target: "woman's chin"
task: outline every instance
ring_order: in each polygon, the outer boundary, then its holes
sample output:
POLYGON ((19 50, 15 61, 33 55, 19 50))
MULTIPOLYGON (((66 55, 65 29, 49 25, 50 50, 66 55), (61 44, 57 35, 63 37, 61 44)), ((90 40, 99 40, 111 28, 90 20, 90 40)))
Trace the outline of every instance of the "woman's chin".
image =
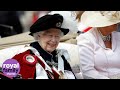
POLYGON ((54 46, 47 46, 46 50, 49 52, 53 52, 56 48, 55 44, 54 46))
POLYGON ((52 52, 56 49, 54 48, 55 49, 50 48, 46 50, 51 53, 52 52))

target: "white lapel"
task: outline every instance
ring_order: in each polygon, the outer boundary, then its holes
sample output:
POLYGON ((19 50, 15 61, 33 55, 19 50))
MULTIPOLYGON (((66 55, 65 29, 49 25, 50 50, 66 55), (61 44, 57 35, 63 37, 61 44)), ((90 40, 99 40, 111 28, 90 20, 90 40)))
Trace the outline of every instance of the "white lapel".
POLYGON ((58 71, 62 71, 64 74, 64 61, 62 57, 61 57, 63 54, 63 50, 61 49, 57 49, 58 55, 58 71))
POLYGON ((120 33, 119 32, 116 32, 114 31, 114 32, 112 32, 112 49, 114 51, 116 48, 117 47, 117 39, 119 39, 120 38, 120 33), (117 34, 118 33, 118 34, 117 34), (118 35, 119 34, 119 35, 118 35))
POLYGON ((64 74, 64 62, 60 54, 58 57, 58 71, 62 71, 64 74))

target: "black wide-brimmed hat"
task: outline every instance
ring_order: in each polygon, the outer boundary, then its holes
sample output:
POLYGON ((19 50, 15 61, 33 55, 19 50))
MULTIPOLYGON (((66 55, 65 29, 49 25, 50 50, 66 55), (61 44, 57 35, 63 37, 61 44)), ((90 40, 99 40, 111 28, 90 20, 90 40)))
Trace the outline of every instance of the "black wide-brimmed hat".
POLYGON ((63 16, 59 15, 61 14, 57 14, 51 15, 47 14, 47 15, 40 17, 30 28, 30 34, 28 34, 33 36, 33 32, 34 33, 42 31, 47 30, 51 28, 56 28, 61 30, 64 34, 65 36, 69 31, 69 29, 65 28, 61 28, 61 26, 63 22, 63 16))

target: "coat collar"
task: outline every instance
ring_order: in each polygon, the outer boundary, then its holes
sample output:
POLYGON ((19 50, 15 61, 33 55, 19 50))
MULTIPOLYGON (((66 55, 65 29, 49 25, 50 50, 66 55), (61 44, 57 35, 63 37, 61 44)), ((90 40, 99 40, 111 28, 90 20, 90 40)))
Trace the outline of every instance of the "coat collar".
POLYGON ((29 45, 36 49, 43 58, 45 61, 51 61, 53 59, 55 62, 56 60, 56 56, 57 54, 55 49, 51 54, 47 52, 43 49, 42 48, 39 44, 38 42, 34 42, 29 45))
MULTIPOLYGON (((93 32, 93 36, 94 34, 99 45, 105 49, 107 49, 105 46, 105 45, 101 37, 99 32, 98 32, 97 28, 94 28, 95 32, 93 32)), ((115 33, 119 33, 115 31, 113 31, 111 35, 112 35, 112 50, 114 51, 116 49, 117 45, 117 41, 115 40, 118 38, 115 38, 119 36, 115 33)))

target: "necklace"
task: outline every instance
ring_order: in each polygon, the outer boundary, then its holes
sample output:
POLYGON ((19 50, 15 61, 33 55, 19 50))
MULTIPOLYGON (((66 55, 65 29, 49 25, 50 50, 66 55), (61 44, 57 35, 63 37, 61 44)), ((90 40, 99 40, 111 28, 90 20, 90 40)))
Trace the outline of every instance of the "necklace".
POLYGON ((112 40, 111 39, 111 35, 110 34, 106 36, 103 36, 101 32, 98 30, 104 42, 112 40))
POLYGON ((53 66, 57 67, 58 65, 59 64, 53 61, 49 62, 51 61, 46 61, 46 63, 52 67, 53 66))

